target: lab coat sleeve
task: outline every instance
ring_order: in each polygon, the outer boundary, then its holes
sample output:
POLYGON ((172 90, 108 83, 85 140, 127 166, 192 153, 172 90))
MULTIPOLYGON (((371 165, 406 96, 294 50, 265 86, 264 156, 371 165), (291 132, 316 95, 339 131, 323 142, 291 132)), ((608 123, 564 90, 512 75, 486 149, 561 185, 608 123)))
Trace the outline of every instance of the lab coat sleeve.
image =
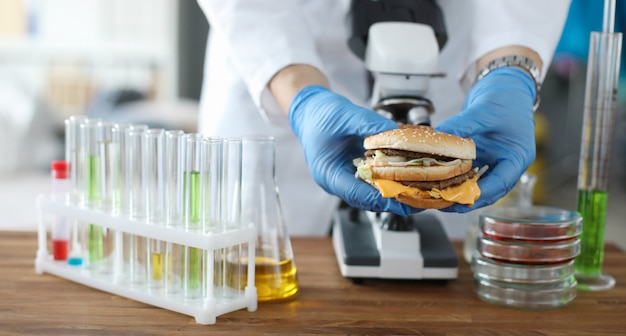
POLYGON ((213 34, 219 34, 225 43, 219 47, 226 48, 236 69, 243 79, 256 106, 260 108, 272 122, 283 126, 288 124, 274 97, 270 94, 267 86, 272 77, 280 70, 289 64, 309 64, 324 72, 321 60, 316 50, 315 41, 306 17, 302 13, 302 5, 300 1, 290 0, 197 0, 206 16, 213 34))
POLYGON ((542 60, 543 65, 542 69, 541 80, 544 78, 558 42, 567 16, 570 0, 496 0, 473 0, 471 23, 470 48, 466 62, 466 66, 461 78, 461 86, 468 91, 474 81, 476 74, 476 62, 480 57, 488 52, 501 47, 511 45, 519 45, 527 47, 538 53, 542 60))

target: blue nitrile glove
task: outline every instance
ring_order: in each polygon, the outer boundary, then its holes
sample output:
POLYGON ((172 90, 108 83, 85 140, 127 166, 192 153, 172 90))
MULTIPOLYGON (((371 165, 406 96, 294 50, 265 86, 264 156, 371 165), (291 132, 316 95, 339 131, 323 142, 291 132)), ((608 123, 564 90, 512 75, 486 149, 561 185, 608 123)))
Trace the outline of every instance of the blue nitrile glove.
POLYGON ((472 208, 457 204, 442 210, 450 212, 465 212, 494 203, 508 193, 515 185, 522 174, 534 160, 536 152, 534 130, 534 117, 533 106, 536 94, 535 84, 531 76, 520 68, 504 67, 492 71, 476 83, 468 93, 462 111, 458 114, 443 121, 436 130, 464 137, 470 137, 476 142, 477 156, 474 166, 481 167, 488 164, 489 169, 479 180, 481 195, 472 208))
POLYGON ((352 207, 379 212, 393 212, 403 216, 418 211, 389 198, 383 198, 377 190, 368 184, 356 178, 353 159, 364 156, 363 137, 399 127, 396 123, 370 110, 351 103, 348 99, 321 86, 308 86, 301 90, 292 100, 289 110, 289 121, 302 146, 309 169, 315 181, 327 192, 339 197, 352 207))

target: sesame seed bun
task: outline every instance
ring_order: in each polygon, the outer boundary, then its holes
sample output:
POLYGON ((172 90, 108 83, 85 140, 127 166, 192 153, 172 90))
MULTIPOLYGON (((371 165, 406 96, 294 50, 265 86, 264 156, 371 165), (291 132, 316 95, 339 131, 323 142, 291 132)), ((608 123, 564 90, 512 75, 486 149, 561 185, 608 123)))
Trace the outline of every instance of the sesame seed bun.
POLYGON ((476 156, 475 144, 471 138, 462 138, 454 135, 438 132, 427 126, 403 126, 403 127, 374 135, 366 138, 363 145, 367 149, 375 149, 386 148, 438 155, 453 158, 474 160, 476 156))

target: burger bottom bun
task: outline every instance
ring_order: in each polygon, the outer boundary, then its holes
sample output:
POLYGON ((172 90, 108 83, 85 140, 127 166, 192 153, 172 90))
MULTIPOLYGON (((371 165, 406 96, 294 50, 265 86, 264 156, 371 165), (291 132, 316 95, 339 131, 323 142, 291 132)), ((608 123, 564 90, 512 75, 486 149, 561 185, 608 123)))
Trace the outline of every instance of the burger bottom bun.
POLYGON ((449 207, 455 203, 440 199, 420 196, 420 195, 409 196, 404 194, 400 194, 396 196, 396 200, 402 203, 410 206, 415 208, 430 209, 439 209, 449 207))
MULTIPOLYGON (((443 199, 439 198, 428 197, 420 194, 411 195, 401 194, 396 195, 395 199, 399 202, 411 206, 415 208, 428 209, 439 209, 448 207, 454 204, 453 202, 450 202, 443 199)), ((373 183, 370 183, 370 185, 378 190, 377 186, 373 183)))
POLYGON ((428 167, 420 166, 403 166, 399 167, 391 166, 372 166, 371 169, 373 178, 378 179, 383 179, 397 181, 439 181, 451 178, 468 172, 472 167, 472 160, 462 160, 459 165, 443 166, 432 166, 428 167))

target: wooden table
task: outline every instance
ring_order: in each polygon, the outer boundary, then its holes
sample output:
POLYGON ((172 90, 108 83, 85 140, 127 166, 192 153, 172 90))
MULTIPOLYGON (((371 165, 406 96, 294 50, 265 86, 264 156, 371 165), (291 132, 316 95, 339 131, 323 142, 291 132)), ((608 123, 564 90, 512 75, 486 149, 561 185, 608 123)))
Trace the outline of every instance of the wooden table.
MULTIPOLYGON (((303 238, 291 239, 299 269, 300 293, 296 299, 280 303, 260 303, 257 312, 242 310, 219 316, 215 325, 200 325, 191 317, 151 306, 107 293, 47 274, 39 275, 34 272, 34 261, 37 241, 35 232, 0 232, 0 335, 128 335, 235 334, 240 335, 263 334, 292 334, 446 335, 626 335, 626 253, 611 245, 606 246, 604 270, 616 278, 618 284, 612 290, 597 292, 578 292, 577 297, 568 305, 559 309, 536 311, 526 311, 501 307, 481 301, 474 292, 471 272, 465 262, 460 261, 459 278, 445 284, 423 281, 368 280, 361 284, 354 284, 340 275, 330 238, 303 238)), ((456 242, 456 248, 459 253, 462 245, 456 242)))

